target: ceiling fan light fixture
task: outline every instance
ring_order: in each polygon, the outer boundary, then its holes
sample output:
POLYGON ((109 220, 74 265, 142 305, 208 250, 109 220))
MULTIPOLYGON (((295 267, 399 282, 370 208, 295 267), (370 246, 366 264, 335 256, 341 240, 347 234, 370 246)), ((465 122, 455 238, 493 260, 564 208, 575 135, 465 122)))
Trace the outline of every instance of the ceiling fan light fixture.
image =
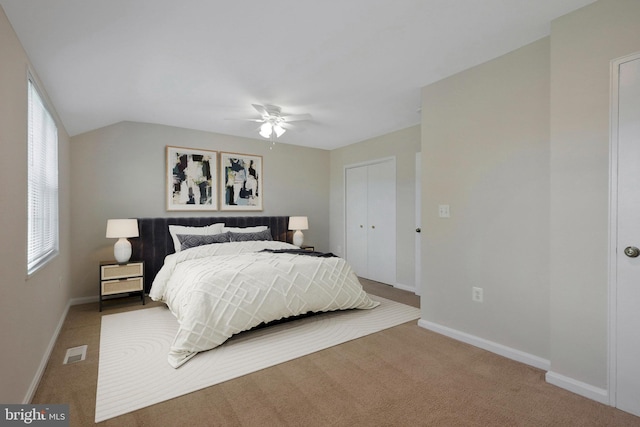
POLYGON ((287 130, 286 126, 291 122, 309 120, 312 118, 310 114, 282 114, 280 107, 268 104, 263 105, 257 104, 252 104, 256 111, 261 114, 261 119, 244 119, 253 122, 260 122, 261 124, 258 132, 260 136, 266 139, 271 139, 272 143, 277 138, 281 137, 287 130))
POLYGON ((285 133, 286 129, 277 124, 273 126, 273 130, 276 134, 276 138, 277 136, 278 138, 285 133))
POLYGON ((259 135, 265 138, 269 139, 273 131, 271 123, 267 122, 264 122, 260 127, 259 135))

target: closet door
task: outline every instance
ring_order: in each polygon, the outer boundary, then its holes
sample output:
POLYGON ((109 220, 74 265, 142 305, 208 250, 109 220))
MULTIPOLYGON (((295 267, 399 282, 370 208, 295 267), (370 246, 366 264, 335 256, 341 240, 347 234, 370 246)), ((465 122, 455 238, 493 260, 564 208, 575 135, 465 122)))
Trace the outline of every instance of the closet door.
POLYGON ((368 222, 367 238, 368 260, 368 274, 367 278, 391 285, 395 284, 396 274, 396 183, 395 161, 386 161, 381 163, 373 164, 368 166, 368 205, 367 210, 368 222))
POLYGON ((346 211, 346 258, 358 276, 393 285, 396 279, 396 192, 395 163, 394 159, 362 166, 354 167, 346 169, 345 183, 346 197, 345 203, 346 211))
POLYGON ((367 277, 368 273, 367 227, 367 209, 368 171, 366 167, 347 168, 345 179, 346 179, 345 186, 346 198, 345 202, 346 210, 346 258, 357 275, 361 277, 367 277))

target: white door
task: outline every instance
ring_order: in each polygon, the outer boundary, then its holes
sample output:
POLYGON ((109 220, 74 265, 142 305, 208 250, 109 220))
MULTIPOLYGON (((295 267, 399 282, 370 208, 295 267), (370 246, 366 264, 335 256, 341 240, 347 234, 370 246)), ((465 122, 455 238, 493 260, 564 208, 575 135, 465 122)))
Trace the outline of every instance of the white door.
POLYGON ((636 255, 634 248, 640 248, 640 54, 614 65, 614 84, 617 76, 618 90, 613 95, 613 100, 617 99, 617 115, 615 103, 612 118, 612 137, 613 147, 617 141, 617 231, 613 257, 616 267, 616 278, 612 283, 615 292, 611 294, 616 305, 611 306, 613 327, 611 340, 613 353, 612 389, 614 404, 620 409, 640 416, 640 255, 640 249, 636 255), (619 72, 615 75, 616 65, 619 72))
POLYGON ((358 277, 367 277, 368 252, 367 247, 367 187, 368 172, 366 167, 354 167, 346 170, 345 179, 345 190, 346 194, 345 203, 346 212, 345 217, 347 242, 346 240, 346 258, 358 277))
POLYGON ((346 258, 358 276, 388 284, 395 285, 396 275, 396 198, 395 159, 364 165, 348 167, 345 174, 345 210, 346 258))
POLYGON ((394 160, 368 165, 368 231, 367 235, 368 241, 368 274, 367 278, 395 286, 396 278, 396 174, 394 160))

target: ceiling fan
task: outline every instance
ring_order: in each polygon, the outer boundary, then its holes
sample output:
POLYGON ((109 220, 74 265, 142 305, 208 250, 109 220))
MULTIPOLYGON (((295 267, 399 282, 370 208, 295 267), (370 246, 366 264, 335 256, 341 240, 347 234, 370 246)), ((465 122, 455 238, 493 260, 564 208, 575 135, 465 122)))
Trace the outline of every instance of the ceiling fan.
POLYGON ((245 119, 247 120, 262 123, 259 132, 260 136, 267 139, 278 138, 287 131, 289 123, 297 121, 309 120, 313 117, 309 114, 283 114, 280 107, 278 106, 267 104, 263 105, 257 104, 252 104, 252 105, 262 117, 258 119, 245 119))

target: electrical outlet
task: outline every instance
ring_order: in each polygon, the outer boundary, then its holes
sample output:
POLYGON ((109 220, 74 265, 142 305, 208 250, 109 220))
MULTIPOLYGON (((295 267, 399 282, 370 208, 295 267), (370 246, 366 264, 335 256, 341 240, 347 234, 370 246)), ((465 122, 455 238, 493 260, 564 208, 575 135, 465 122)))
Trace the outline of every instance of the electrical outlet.
POLYGON ((442 218, 449 218, 450 216, 450 206, 448 205, 439 205, 438 208, 439 217, 442 218))
POLYGON ((472 299, 474 302, 478 302, 482 303, 483 301, 483 289, 478 287, 473 287, 472 290, 472 299))

